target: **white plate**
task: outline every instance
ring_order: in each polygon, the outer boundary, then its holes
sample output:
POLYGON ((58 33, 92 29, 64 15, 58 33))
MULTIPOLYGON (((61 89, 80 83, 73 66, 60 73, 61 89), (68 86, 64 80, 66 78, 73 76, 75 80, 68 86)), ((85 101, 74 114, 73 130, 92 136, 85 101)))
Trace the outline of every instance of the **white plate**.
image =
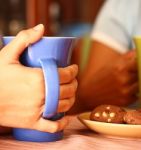
POLYGON ((86 126, 93 131, 94 131, 101 134, 113 136, 124 137, 137 138, 141 138, 141 125, 135 125, 123 124, 109 123, 105 123, 96 121, 92 121, 89 119, 90 113, 91 112, 85 112, 87 113, 83 113, 79 115, 78 114, 78 119, 86 126))

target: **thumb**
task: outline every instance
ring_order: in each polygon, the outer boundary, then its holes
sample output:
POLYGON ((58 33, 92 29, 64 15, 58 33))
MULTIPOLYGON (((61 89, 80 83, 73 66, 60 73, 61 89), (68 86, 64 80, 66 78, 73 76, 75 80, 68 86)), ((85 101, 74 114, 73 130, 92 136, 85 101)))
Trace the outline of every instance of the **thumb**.
POLYGON ((43 36, 44 30, 44 26, 41 24, 38 25, 32 28, 25 30, 20 31, 14 39, 7 45, 2 49, 1 54, 4 61, 18 60, 19 58, 19 57, 26 47, 27 47, 31 44, 35 43, 37 41, 43 36))

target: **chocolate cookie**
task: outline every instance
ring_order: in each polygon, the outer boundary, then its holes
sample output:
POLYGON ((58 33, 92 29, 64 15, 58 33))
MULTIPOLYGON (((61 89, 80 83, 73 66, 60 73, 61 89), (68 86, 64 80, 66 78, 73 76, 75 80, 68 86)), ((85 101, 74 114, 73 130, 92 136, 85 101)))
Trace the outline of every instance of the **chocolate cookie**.
POLYGON ((97 107, 91 112, 90 119, 91 120, 100 121, 100 122, 115 123, 122 123, 124 122, 124 118, 125 110, 122 108, 117 106, 111 105, 101 105, 97 107))
POLYGON ((127 111, 124 117, 124 121, 128 124, 130 124, 141 125, 141 111, 135 110, 129 110, 131 111, 127 111))

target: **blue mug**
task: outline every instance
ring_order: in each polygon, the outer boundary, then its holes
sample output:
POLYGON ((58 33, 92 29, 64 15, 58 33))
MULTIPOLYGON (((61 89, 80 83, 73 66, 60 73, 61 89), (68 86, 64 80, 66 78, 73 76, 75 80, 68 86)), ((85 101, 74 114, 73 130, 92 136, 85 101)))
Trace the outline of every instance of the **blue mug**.
MULTIPOLYGON (((27 47, 27 48, 23 53, 20 58, 21 63, 26 66, 33 67, 39 67, 43 69, 44 76, 45 82, 45 109, 42 117, 46 119, 53 120, 57 120, 64 116, 64 113, 61 113, 57 114, 58 101, 59 97, 59 88, 58 67, 65 67, 69 65, 72 51, 72 48, 75 42, 75 38, 73 37, 43 37, 42 39, 35 43, 27 47)), ((63 138, 63 131, 52 133, 44 132, 35 130, 18 128, 14 128, 13 131, 13 136, 18 140, 26 141, 39 142, 48 142, 55 141, 59 140, 63 138)), ((4 45, 8 44, 14 37, 4 37, 4 45)))

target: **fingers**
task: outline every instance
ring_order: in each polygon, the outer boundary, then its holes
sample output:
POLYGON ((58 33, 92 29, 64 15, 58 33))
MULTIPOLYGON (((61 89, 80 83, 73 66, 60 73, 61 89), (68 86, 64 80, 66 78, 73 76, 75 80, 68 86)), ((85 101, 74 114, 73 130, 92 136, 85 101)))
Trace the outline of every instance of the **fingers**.
POLYGON ((129 72, 135 72, 136 74, 137 70, 137 66, 136 55, 135 51, 134 51, 127 53, 123 55, 122 55, 121 59, 119 59, 118 63, 116 65, 117 70, 122 73, 122 72, 126 72, 124 71, 129 72))
POLYGON ((127 78, 129 84, 134 84, 132 83, 138 82, 138 74, 134 73, 130 73, 130 74, 127 78))
MULTIPOLYGON (((58 69, 61 86, 60 89, 60 95, 61 101, 60 99, 59 104, 57 112, 65 112, 69 110, 73 105, 75 101, 75 94, 77 87, 77 82, 75 78, 77 74, 78 70, 78 69, 77 65, 71 65, 71 66, 64 68, 60 68, 58 69)), ((34 126, 34 129, 42 131, 54 133, 55 132, 60 131, 64 129, 68 123, 68 117, 64 116, 62 119, 55 121, 46 120, 42 118, 40 118, 34 126)))
POLYGON ((18 59, 20 55, 24 50, 26 47, 33 43, 37 41, 43 36, 44 30, 44 26, 41 24, 38 25, 33 28, 27 29, 29 30, 24 30, 18 33, 16 37, 7 45, 3 48, 1 52, 2 52, 3 57, 7 58, 9 61, 9 59, 11 60, 15 59, 14 60, 18 59))
POLYGON ((133 49, 131 50, 125 54, 124 54, 126 58, 129 58, 136 57, 136 51, 133 49))
POLYGON ((126 72, 125 74, 121 76, 119 74, 118 79, 118 83, 119 83, 124 86, 126 85, 130 85, 133 84, 138 81, 138 75, 134 73, 132 73, 126 72))
POLYGON ((137 61, 135 57, 131 58, 133 59, 130 59, 129 63, 127 65, 127 69, 131 72, 137 72, 137 61))
POLYGON ((134 95, 138 95, 137 94, 139 91, 139 87, 138 83, 134 83, 129 90, 130 92, 130 94, 134 95))
POLYGON ((75 79, 69 84, 65 84, 61 85, 60 90, 60 98, 58 99, 64 99, 69 98, 75 95, 75 93, 77 89, 78 84, 76 79, 75 79))
POLYGON ((60 92, 60 98, 61 100, 59 101, 58 112, 65 112, 69 110, 73 105, 75 101, 75 94, 78 84, 76 79, 75 79, 69 84, 67 84, 61 85, 60 92))
POLYGON ((60 84, 63 84, 71 82, 76 76, 78 72, 78 68, 77 65, 73 65, 63 68, 59 68, 58 71, 60 80, 60 84))
POLYGON ((137 94, 139 90, 138 83, 137 82, 135 83, 128 88, 130 89, 127 89, 128 96, 129 95, 136 95, 137 94))
POLYGON ((42 131, 47 132, 53 133, 56 132, 63 130, 67 125, 69 121, 69 117, 66 116, 60 119, 61 120, 54 121, 46 120, 41 117, 34 125, 32 128, 33 129, 42 131))
POLYGON ((133 84, 133 85, 125 87, 121 89, 120 88, 120 92, 123 98, 124 97, 126 97, 124 98, 129 97, 133 95, 136 95, 138 92, 139 88, 138 87, 138 83, 137 82, 133 84))
POLYGON ((125 98, 123 97, 118 99, 118 106, 120 103, 120 106, 126 106, 130 104, 134 103, 138 100, 137 95, 132 95, 132 96, 125 98))
POLYGON ((67 112, 73 105, 75 101, 75 96, 69 99, 60 100, 59 103, 58 109, 57 112, 67 112))
POLYGON ((126 67, 129 71, 133 72, 137 71, 137 63, 135 50, 133 50, 131 51, 126 54, 125 54, 124 58, 125 56, 126 62, 126 67))

